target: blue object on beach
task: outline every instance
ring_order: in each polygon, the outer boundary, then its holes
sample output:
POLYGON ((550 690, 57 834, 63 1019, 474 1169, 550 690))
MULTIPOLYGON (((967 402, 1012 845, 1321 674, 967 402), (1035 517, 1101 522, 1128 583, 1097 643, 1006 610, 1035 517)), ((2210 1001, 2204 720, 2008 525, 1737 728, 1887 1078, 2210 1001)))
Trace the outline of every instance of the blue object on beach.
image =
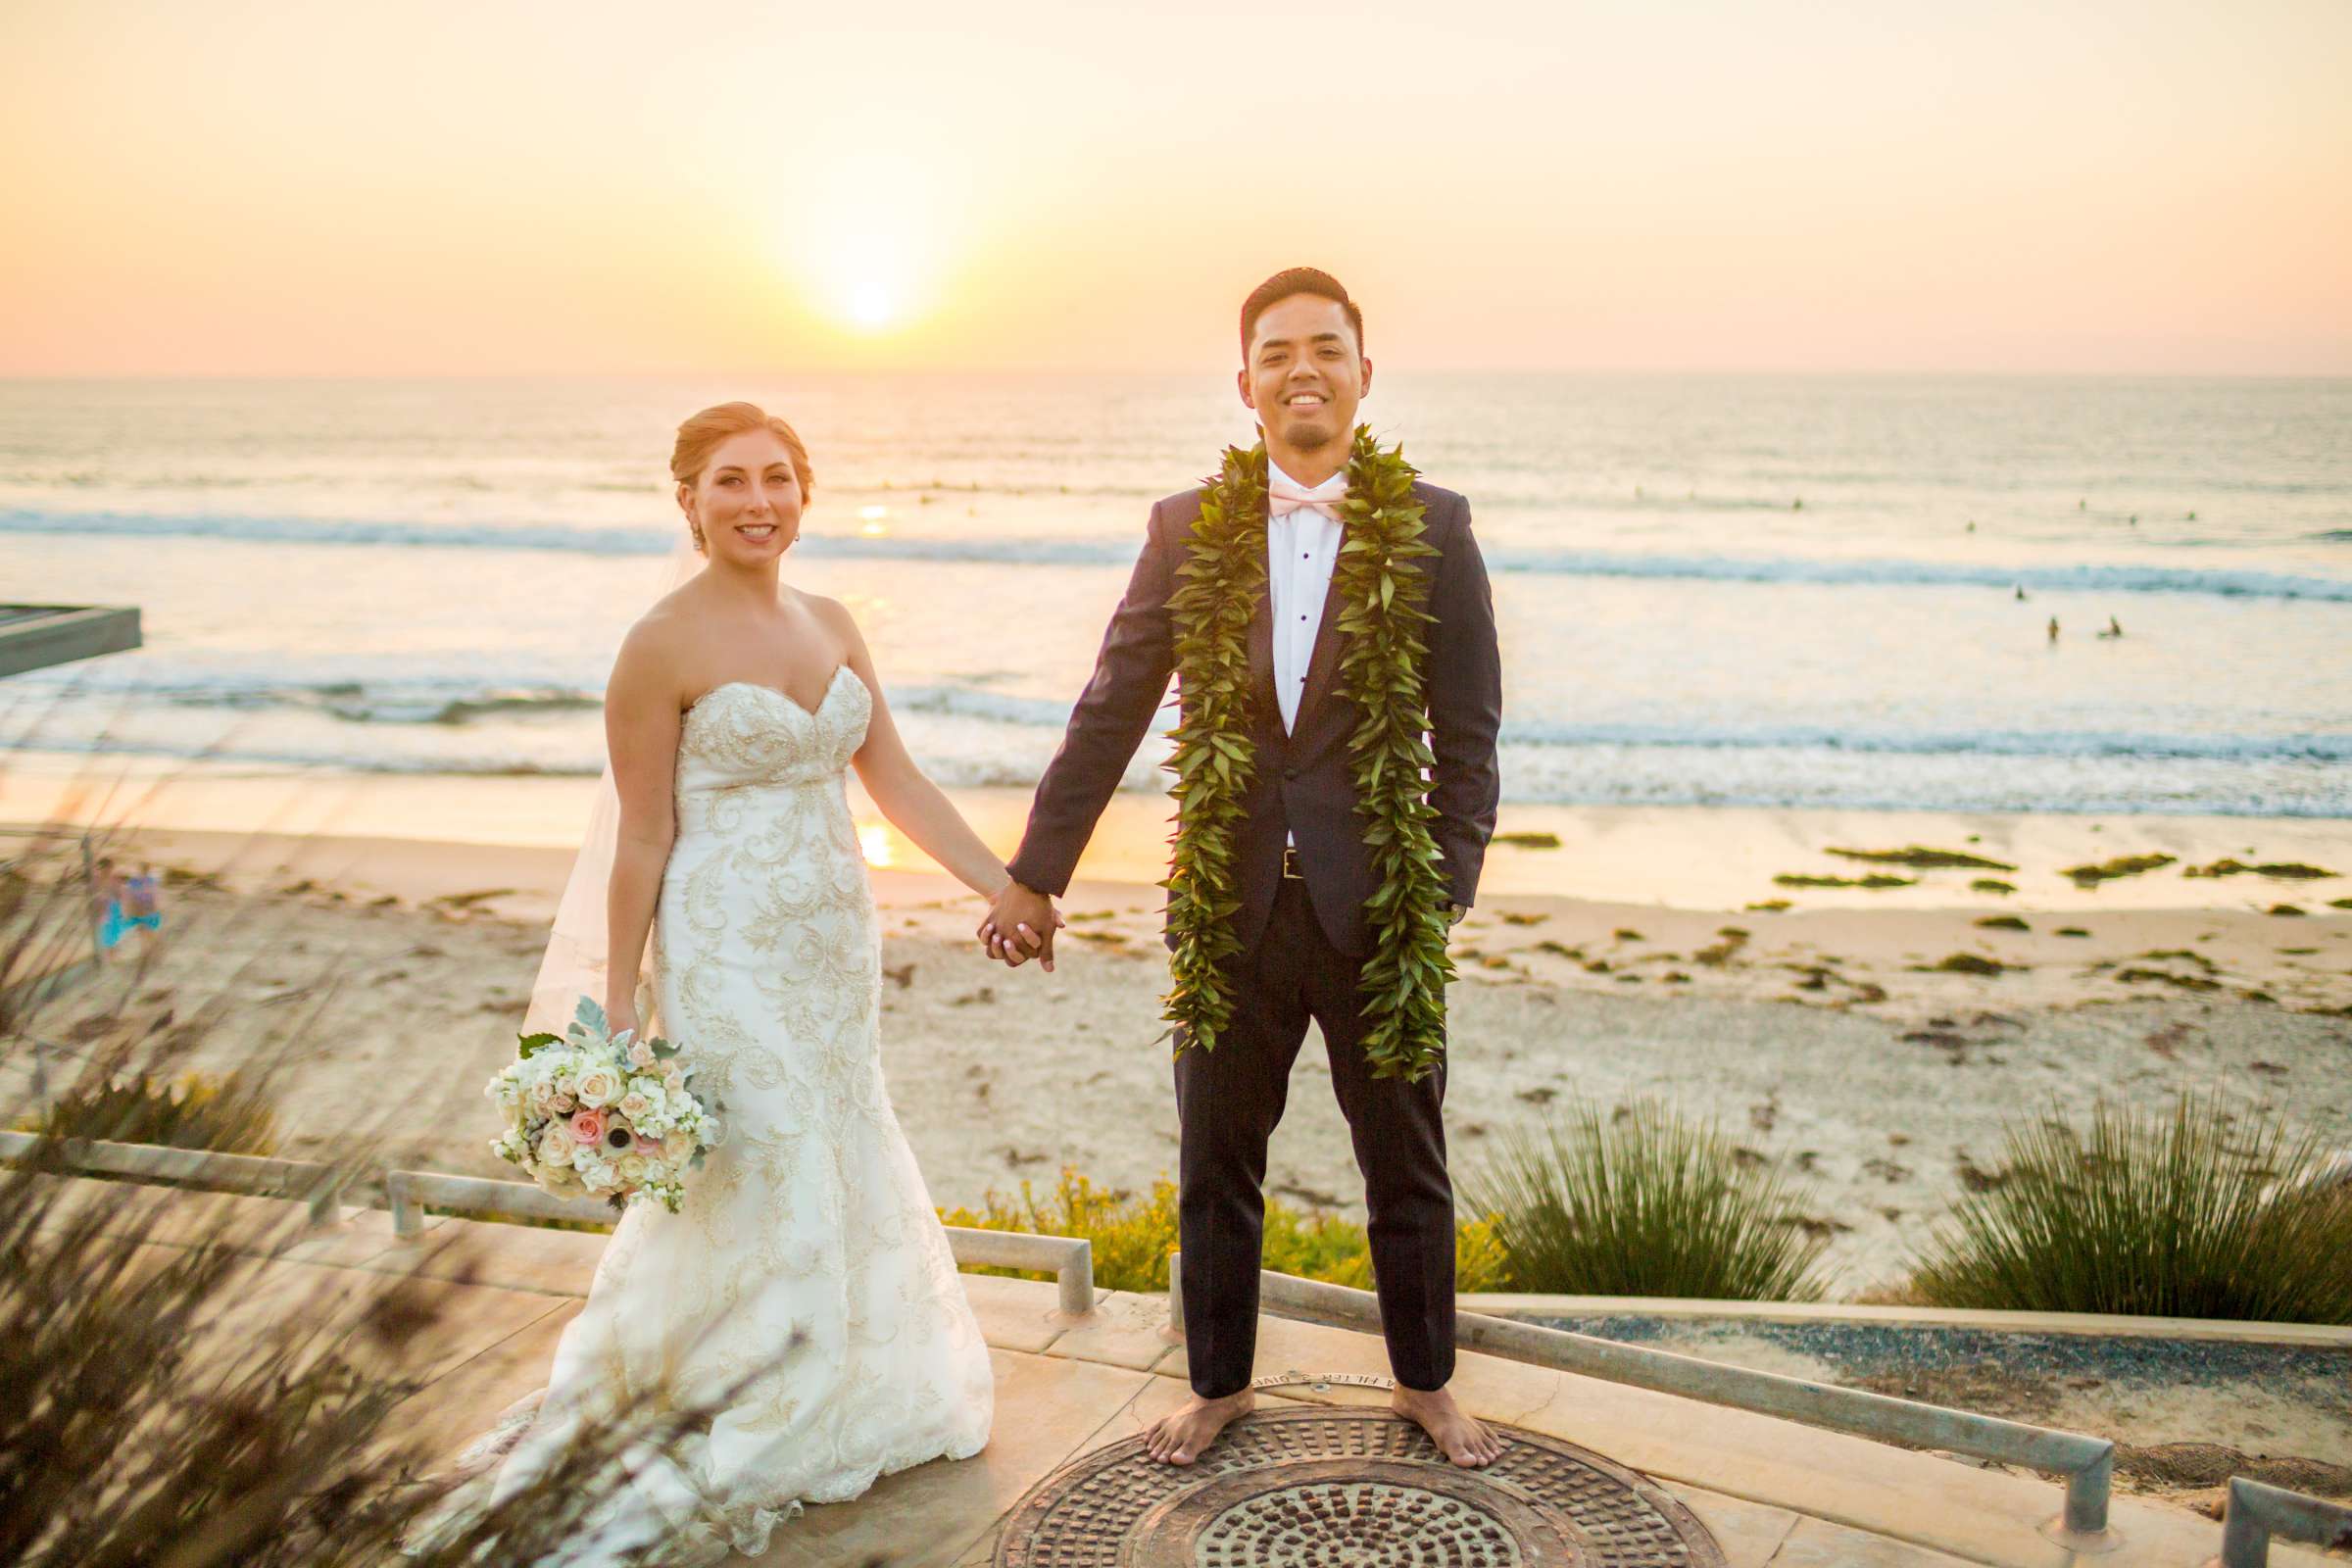
POLYGON ((162 916, 159 910, 126 916, 119 903, 110 902, 104 908, 99 924, 97 937, 100 948, 107 951, 114 949, 134 929, 143 928, 160 932, 162 916))

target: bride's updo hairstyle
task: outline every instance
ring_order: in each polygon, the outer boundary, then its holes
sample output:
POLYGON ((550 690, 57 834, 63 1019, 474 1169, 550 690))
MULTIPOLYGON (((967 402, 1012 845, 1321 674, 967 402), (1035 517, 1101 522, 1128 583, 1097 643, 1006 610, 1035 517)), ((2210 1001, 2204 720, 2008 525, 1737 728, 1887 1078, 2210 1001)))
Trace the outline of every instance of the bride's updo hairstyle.
POLYGON ((671 473, 678 484, 693 486, 720 444, 734 435, 764 428, 776 435, 788 451, 805 507, 812 495, 812 472, 804 443, 788 422, 749 402, 739 401, 714 406, 696 413, 679 425, 670 465, 671 473))

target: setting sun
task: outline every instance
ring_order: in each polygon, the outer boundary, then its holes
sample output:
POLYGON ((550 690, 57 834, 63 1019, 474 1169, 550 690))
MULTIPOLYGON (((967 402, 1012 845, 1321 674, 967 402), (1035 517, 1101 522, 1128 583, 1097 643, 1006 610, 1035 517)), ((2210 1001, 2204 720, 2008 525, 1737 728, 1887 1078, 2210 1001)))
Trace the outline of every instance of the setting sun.
POLYGON ((880 281, 868 280, 855 285, 851 291, 847 306, 847 315, 852 324, 867 330, 876 330, 890 324, 897 313, 891 291, 880 281))
POLYGON ((865 149, 822 162, 811 169, 803 197, 806 206, 777 239, 776 259, 786 279, 822 320, 847 333, 871 337, 918 326, 937 306, 953 239, 942 173, 923 159, 865 149))

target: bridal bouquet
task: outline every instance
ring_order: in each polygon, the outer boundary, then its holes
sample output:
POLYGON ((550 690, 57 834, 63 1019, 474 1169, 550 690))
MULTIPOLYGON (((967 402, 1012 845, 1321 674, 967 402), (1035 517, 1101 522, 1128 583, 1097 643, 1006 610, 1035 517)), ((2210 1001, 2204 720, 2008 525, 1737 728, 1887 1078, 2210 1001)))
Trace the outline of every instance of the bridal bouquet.
POLYGON ((541 1189, 560 1198, 606 1198, 617 1209, 643 1199, 658 1200, 673 1213, 679 1208, 684 1172, 698 1167, 720 1135, 716 1117, 692 1094, 678 1048, 660 1038, 638 1039, 630 1029, 612 1035, 604 1008, 584 996, 564 1035, 533 1034, 519 1039, 517 1059, 493 1077, 485 1091, 510 1125, 490 1146, 499 1156, 525 1169, 541 1189))

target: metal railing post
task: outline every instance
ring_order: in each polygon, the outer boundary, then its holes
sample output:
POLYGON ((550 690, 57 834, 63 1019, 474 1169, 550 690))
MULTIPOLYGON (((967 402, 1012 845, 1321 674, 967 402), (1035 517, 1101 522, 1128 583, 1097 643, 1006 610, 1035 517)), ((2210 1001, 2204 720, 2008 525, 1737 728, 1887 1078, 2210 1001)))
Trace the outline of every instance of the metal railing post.
POLYGON ((2065 1531, 2085 1536, 2100 1536, 2107 1531, 2114 1463, 2113 1447, 2110 1442, 2105 1450, 2081 1467, 2068 1473, 2062 1521, 2065 1531))
POLYGON ((2230 1478, 2227 1498, 2221 1554, 2207 1568, 2266 1568, 2273 1534, 2328 1548, 2352 1548, 2352 1507, 2258 1482, 2242 1476, 2230 1478))
POLYGON ((401 1238, 413 1238, 423 1232, 423 1206, 415 1200, 410 1186, 410 1172, 386 1169, 383 1176, 383 1186, 395 1236, 401 1238))
POLYGON ((1079 1244, 1065 1255, 1056 1271, 1061 1310, 1071 1315, 1082 1316, 1092 1312, 1096 1303, 1091 1265, 1091 1241, 1072 1238, 1079 1244))

